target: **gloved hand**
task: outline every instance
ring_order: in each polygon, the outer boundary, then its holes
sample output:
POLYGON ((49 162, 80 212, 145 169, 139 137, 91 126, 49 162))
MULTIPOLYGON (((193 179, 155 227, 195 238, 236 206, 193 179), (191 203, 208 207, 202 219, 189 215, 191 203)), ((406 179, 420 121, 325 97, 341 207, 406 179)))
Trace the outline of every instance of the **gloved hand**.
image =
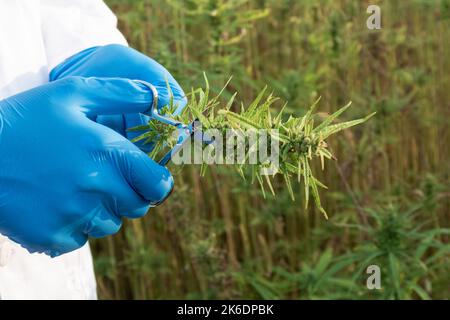
MULTIPOLYGON (((185 94, 180 86, 171 74, 161 65, 152 59, 131 48, 125 46, 113 44, 99 47, 95 47, 87 49, 69 58, 53 69, 50 75, 50 81, 54 81, 60 79, 70 76, 95 77, 116 77, 134 80, 141 80, 152 84, 157 89, 159 96, 159 109, 169 104, 171 97, 167 85, 168 84, 172 92, 174 104, 178 106, 174 115, 178 114, 183 110, 187 103, 185 94)), ((111 128, 129 139, 132 139, 142 134, 142 132, 130 131, 126 131, 128 129, 148 123, 150 117, 140 114, 125 114, 123 115, 103 115, 98 117, 96 121, 111 128)), ((149 152, 153 149, 153 145, 149 144, 144 145, 141 141, 136 144, 145 152, 149 152)))
POLYGON ((71 77, 30 90, 0 101, 0 232, 32 252, 43 252, 54 257, 81 247, 87 240, 88 236, 102 237, 116 233, 121 228, 121 217, 137 218, 144 215, 152 204, 158 203, 167 197, 173 187, 173 178, 166 168, 159 166, 125 138, 112 130, 91 120, 101 115, 145 112, 154 100, 151 91, 143 85, 126 79, 106 79, 71 77))

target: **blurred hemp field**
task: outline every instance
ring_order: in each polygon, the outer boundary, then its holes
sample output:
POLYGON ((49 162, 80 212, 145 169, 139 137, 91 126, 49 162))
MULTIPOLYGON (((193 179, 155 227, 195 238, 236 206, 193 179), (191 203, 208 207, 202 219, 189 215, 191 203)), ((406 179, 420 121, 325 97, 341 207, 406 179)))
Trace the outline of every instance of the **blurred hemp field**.
MULTIPOLYGON (((353 104, 342 120, 359 118, 376 111, 378 115, 367 123, 349 130, 331 140, 331 148, 339 161, 329 163, 322 173, 319 165, 312 170, 330 189, 322 193, 323 206, 331 216, 327 222, 313 205, 306 211, 300 197, 293 203, 283 182, 275 183, 276 195, 263 198, 259 187, 245 182, 232 170, 224 166, 212 168, 201 179, 198 166, 172 167, 177 187, 169 201, 140 220, 127 221, 120 235, 92 242, 100 297, 104 299, 229 299, 233 298, 252 299, 450 299, 450 230, 450 37, 450 0, 366 1, 342 0, 155 0, 141 1, 107 0, 107 4, 118 15, 120 27, 132 46, 154 58, 167 67, 187 91, 204 85, 203 72, 207 73, 213 89, 218 91, 232 75, 233 79, 224 96, 225 100, 237 91, 239 100, 248 103, 267 84, 274 94, 289 102, 287 112, 301 116, 320 95, 319 111, 331 113, 351 100, 353 104), (379 4, 382 15, 382 30, 367 30, 368 4, 379 4), (374 264, 381 268, 381 290, 368 290, 366 268, 374 264)), ((294 184, 294 192, 302 195, 302 185, 294 184)))

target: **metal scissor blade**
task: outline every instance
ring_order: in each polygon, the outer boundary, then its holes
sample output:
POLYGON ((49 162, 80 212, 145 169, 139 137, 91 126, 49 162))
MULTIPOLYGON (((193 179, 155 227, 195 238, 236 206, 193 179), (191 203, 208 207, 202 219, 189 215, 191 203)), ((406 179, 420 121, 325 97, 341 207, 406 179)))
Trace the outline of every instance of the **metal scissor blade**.
POLYGON ((194 140, 199 142, 202 144, 209 145, 213 143, 214 143, 215 139, 206 133, 202 130, 201 122, 198 120, 196 120, 192 123, 194 127, 193 136, 193 138, 194 140))
POLYGON ((215 142, 214 138, 203 132, 201 129, 202 128, 200 120, 196 120, 179 130, 178 140, 176 145, 167 153, 165 155, 159 162, 160 165, 165 166, 169 163, 172 158, 179 152, 180 152, 187 143, 191 143, 192 139, 196 141, 200 141, 202 145, 203 144, 209 145, 215 142))

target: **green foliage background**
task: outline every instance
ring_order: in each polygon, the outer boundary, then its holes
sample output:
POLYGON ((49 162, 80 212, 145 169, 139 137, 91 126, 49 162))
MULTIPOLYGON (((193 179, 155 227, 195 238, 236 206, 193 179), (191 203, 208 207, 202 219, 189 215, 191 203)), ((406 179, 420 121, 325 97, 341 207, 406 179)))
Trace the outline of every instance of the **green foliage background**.
MULTIPOLYGON (((375 111, 377 116, 364 125, 347 131, 331 141, 331 147, 339 161, 329 163, 323 173, 318 166, 313 169, 330 190, 322 193, 323 204, 330 216, 329 222, 312 206, 307 212, 299 199, 293 204, 283 183, 276 184, 277 196, 263 199, 258 186, 243 182, 234 170, 224 167, 213 168, 201 179, 198 167, 172 168, 176 176, 176 190, 169 201, 140 220, 128 221, 119 235, 93 243, 99 294, 104 299, 229 298, 296 299, 448 299, 450 291, 449 253, 450 183, 450 119, 450 0, 369 1, 382 9, 382 30, 367 30, 366 25, 368 1, 340 0, 151 0, 141 1, 107 0, 108 4, 119 17, 120 27, 132 46, 156 59, 168 68, 186 90, 203 85, 203 70, 207 73, 213 87, 217 91, 232 74, 233 80, 224 98, 238 91, 241 101, 250 102, 266 83, 279 96, 289 102, 288 112, 301 116, 318 96, 323 96, 319 109, 329 114, 352 99, 353 106, 343 120, 361 117, 375 111), (366 289, 366 268, 373 264, 380 265, 382 273, 382 290, 366 289)), ((296 193, 301 194, 302 186, 295 186, 296 193)))

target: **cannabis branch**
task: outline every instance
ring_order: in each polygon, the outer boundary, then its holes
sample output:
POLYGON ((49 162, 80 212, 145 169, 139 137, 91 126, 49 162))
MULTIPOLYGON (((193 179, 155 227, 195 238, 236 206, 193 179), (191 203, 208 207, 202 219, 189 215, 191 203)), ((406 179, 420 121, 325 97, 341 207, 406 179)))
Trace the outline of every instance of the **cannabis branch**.
MULTIPOLYGON (((270 138, 278 140, 280 147, 279 169, 271 176, 262 174, 263 169, 267 169, 267 163, 260 163, 253 165, 242 163, 233 166, 244 179, 246 179, 246 172, 250 171, 252 182, 258 181, 265 197, 266 187, 273 194, 275 193, 271 180, 277 174, 282 175, 292 199, 295 200, 292 184, 293 178, 304 185, 305 208, 308 207, 311 194, 318 209, 328 218, 320 199, 319 188, 328 188, 314 177, 311 167, 311 161, 320 161, 322 170, 324 170, 325 159, 334 159, 326 141, 331 136, 345 129, 364 123, 376 113, 371 114, 364 118, 343 122, 336 122, 338 118, 350 107, 350 103, 327 117, 315 127, 315 116, 314 111, 320 99, 316 101, 303 117, 285 116, 285 105, 275 116, 271 107, 278 99, 270 95, 266 95, 266 87, 247 108, 242 103, 238 112, 231 110, 235 103, 236 93, 231 97, 225 105, 221 104, 220 99, 225 88, 216 96, 211 98, 207 78, 205 89, 192 90, 189 96, 189 103, 182 113, 174 118, 186 124, 197 119, 201 122, 203 130, 214 129, 224 133, 230 129, 240 131, 249 130, 266 130, 271 133, 274 129, 278 132, 270 138)), ((174 128, 152 120, 147 124, 129 130, 144 132, 132 141, 147 144, 151 144, 155 147, 148 155, 154 159, 166 148, 172 148, 177 141, 173 134, 174 128)), ((161 113, 170 116, 176 108, 171 101, 169 106, 164 107, 161 113)), ((206 165, 202 164, 202 175, 206 169, 206 165)))

